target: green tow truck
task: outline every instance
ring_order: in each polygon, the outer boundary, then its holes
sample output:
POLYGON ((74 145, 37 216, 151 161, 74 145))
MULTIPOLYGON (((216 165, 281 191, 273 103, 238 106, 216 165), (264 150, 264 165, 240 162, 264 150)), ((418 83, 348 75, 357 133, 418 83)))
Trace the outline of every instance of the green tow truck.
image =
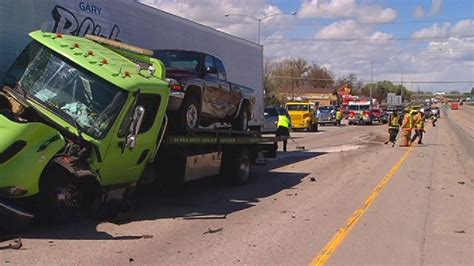
POLYGON ((250 178, 250 167, 263 154, 269 157, 275 157, 275 142, 281 139, 270 137, 262 137, 259 133, 246 131, 194 129, 179 135, 168 132, 166 111, 170 95, 169 85, 165 78, 165 68, 160 61, 151 57, 152 51, 94 36, 80 37, 36 31, 29 34, 33 40, 21 54, 5 76, 0 93, 0 228, 10 231, 23 227, 34 220, 50 224, 64 221, 84 212, 116 214, 129 208, 136 185, 150 183, 163 179, 174 182, 183 182, 218 174, 236 185, 245 184, 250 178))

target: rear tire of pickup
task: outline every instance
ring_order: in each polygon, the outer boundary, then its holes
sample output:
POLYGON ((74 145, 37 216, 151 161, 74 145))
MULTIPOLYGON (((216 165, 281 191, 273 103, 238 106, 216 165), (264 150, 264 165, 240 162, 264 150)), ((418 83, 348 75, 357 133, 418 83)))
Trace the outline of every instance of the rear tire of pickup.
POLYGON ((248 123, 249 125, 249 108, 247 103, 244 103, 242 106, 241 110, 237 119, 233 121, 232 122, 232 129, 234 130, 238 130, 247 131, 249 128, 248 123))
POLYGON ((222 162, 221 167, 222 167, 221 172, 222 177, 230 184, 236 186, 244 185, 249 182, 250 178, 251 159, 250 154, 248 150, 244 148, 237 149, 233 149, 225 150, 223 154, 222 162))
POLYGON ((179 117, 178 122, 179 120, 178 128, 181 132, 190 129, 198 128, 200 124, 201 107, 198 100, 191 94, 186 96, 182 104, 181 109, 178 114, 179 117))

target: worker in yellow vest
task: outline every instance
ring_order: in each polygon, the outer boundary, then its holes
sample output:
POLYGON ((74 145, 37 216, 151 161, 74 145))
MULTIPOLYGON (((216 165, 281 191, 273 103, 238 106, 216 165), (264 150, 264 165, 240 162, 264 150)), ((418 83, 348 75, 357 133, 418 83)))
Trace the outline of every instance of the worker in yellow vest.
POLYGON ((402 125, 403 135, 403 143, 399 146, 402 147, 407 147, 411 145, 411 133, 413 129, 414 126, 413 115, 408 108, 405 108, 405 112, 402 125))
MULTIPOLYGON (((278 116, 278 120, 277 127, 276 136, 279 137, 281 136, 286 137, 283 141, 283 151, 286 152, 287 150, 287 138, 291 137, 290 136, 290 133, 289 133, 291 125, 290 119, 285 115, 280 115, 278 116)), ((278 144, 276 143, 275 143, 276 145, 278 144)))
POLYGON ((336 116, 336 125, 339 127, 341 124, 342 118, 343 120, 343 115, 340 109, 338 111, 337 109, 336 116))
POLYGON ((424 128, 425 118, 424 109, 420 109, 420 111, 416 114, 414 118, 415 124, 415 129, 414 127, 415 133, 411 140, 411 141, 413 144, 418 137, 418 144, 423 144, 422 141, 424 131, 425 133, 424 128))
POLYGON ((399 132, 400 126, 400 119, 398 113, 395 111, 394 111, 390 120, 388 124, 389 128, 388 130, 389 134, 389 140, 384 143, 387 144, 390 142, 392 143, 392 147, 394 147, 396 140, 396 138, 399 132))

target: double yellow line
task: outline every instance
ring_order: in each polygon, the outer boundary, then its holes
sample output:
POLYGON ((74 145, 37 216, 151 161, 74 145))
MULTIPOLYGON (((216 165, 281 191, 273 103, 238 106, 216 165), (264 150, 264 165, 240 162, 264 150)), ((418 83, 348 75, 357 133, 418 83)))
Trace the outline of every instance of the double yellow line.
POLYGON ((311 263, 312 266, 320 265, 324 265, 331 257, 353 229, 375 200, 379 195, 384 188, 385 188, 392 178, 399 170, 403 164, 408 158, 414 147, 410 147, 396 164, 379 183, 373 190, 363 205, 353 213, 351 217, 347 220, 345 226, 339 229, 337 233, 333 237, 330 241, 323 249, 319 254, 311 263))

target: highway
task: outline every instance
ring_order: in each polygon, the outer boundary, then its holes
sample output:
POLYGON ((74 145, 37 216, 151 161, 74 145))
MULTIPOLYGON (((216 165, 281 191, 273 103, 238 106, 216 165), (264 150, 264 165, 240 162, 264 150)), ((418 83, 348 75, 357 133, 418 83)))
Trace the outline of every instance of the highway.
POLYGON ((97 264, 116 265, 139 264, 170 265, 325 265, 431 265, 435 264, 474 265, 474 176, 473 107, 464 105, 460 110, 450 110, 439 119, 436 128, 427 122, 424 144, 406 148, 383 144, 388 137, 387 125, 322 127, 318 133, 304 132, 292 132, 295 142, 289 142, 289 152, 279 152, 278 157, 252 169, 254 179, 244 187, 231 187, 217 183, 212 179, 198 181, 173 189, 153 192, 149 189, 140 194, 133 220, 117 224, 80 221, 49 228, 32 228, 20 234, 23 246, 20 250, 2 249, 12 237, 2 236, 7 241, 0 244, 0 264, 97 264), (304 146, 305 150, 297 150, 295 146, 304 146))

